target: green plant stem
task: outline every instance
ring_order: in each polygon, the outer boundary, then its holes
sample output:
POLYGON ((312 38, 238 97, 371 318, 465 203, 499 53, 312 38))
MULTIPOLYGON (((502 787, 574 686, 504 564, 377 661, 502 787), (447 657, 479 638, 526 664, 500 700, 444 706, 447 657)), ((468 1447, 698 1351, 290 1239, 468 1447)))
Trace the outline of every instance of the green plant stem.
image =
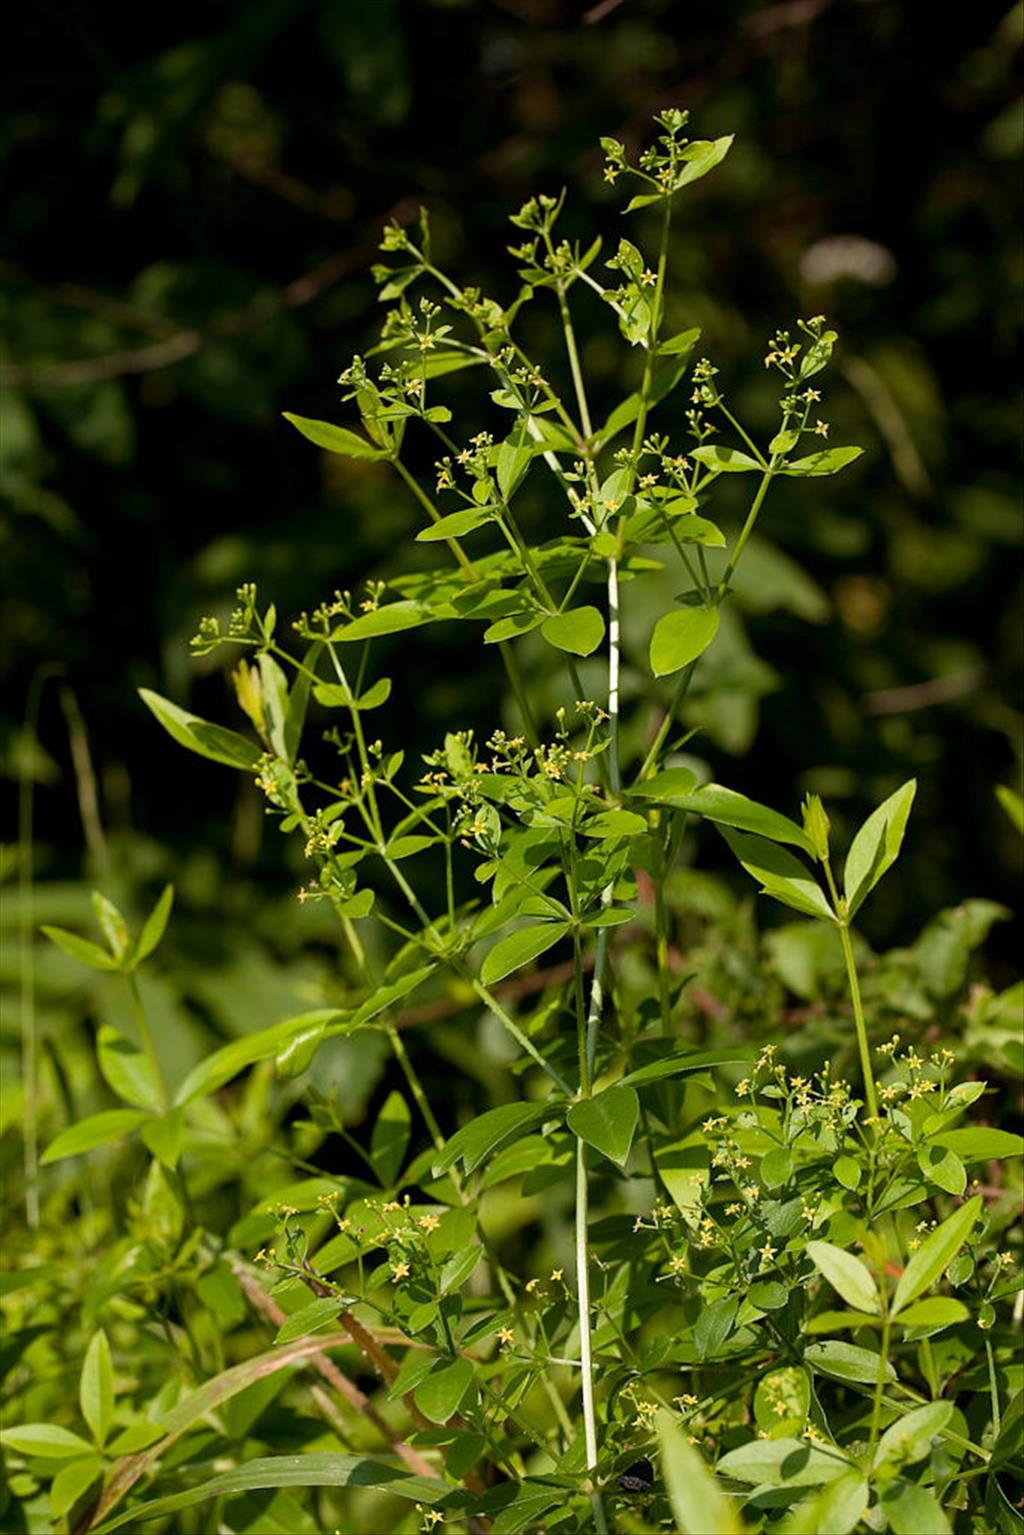
MULTIPOLYGON (((396 455, 390 461, 411 492, 424 508, 433 523, 441 522, 441 515, 414 477, 396 455)), ((473 578, 475 574, 472 564, 457 541, 453 539, 445 540, 451 553, 462 570, 469 578, 473 578)))
POLYGON ((655 882, 656 963, 659 999, 662 1027, 667 1031, 669 1021, 670 1005, 668 950, 667 913, 664 890, 666 867, 664 848, 659 853, 659 865, 655 882))
MULTIPOLYGON (((403 1074, 435 1147, 440 1150, 445 1142, 425 1092, 390 1013, 384 1013, 384 1025, 390 1046, 403 1074)), ((371 971, 367 955, 353 923, 349 917, 340 914, 340 920, 345 937, 358 967, 362 972, 368 984, 375 987, 378 983, 371 971)))
POLYGON ((986 1336, 984 1340, 987 1361, 991 1407, 993 1423, 993 1438, 998 1439, 1001 1429, 1001 1416, 998 1387, 995 1365, 994 1355, 990 1339, 986 1336))
POLYGON ((162 1112, 166 1112, 169 1105, 168 1094, 135 974, 129 972, 128 979, 135 1018, 143 1048, 156 1089, 162 1112))
POLYGON ((581 428, 589 449, 589 445, 593 432, 585 386, 579 359, 571 315, 564 287, 559 285, 557 291, 564 336, 580 417, 581 428))
POLYGON ((868 1460, 869 1467, 873 1462, 879 1436, 881 1415, 883 1405, 891 1332, 891 1315, 888 1305, 883 1299, 884 1309, 878 1371, 874 1392, 870 1429, 868 1460))
POLYGON ((656 763, 675 718, 677 709, 687 693, 697 666, 696 660, 685 667, 681 673, 674 692, 654 740, 645 757, 635 781, 639 783, 647 777, 656 763))
MULTIPOLYGON (((584 1424, 584 1440, 587 1470, 593 1475, 598 1463, 598 1454, 590 1323, 590 1293, 587 1243, 588 1227, 588 1189, 585 1144, 580 1138, 577 1142, 576 1159, 575 1241, 580 1343, 582 1400, 584 1424)), ((595 1487, 590 1492, 595 1531, 600 1535, 607 1535, 601 1494, 595 1487)))
POLYGON ((848 922, 840 921, 839 930, 852 1004, 866 1098, 869 1116, 875 1122, 878 1117, 878 1103, 860 989, 848 922))
POLYGON ((777 465, 779 455, 774 455, 763 474, 743 527, 732 550, 720 583, 720 592, 724 593, 729 584, 741 557, 744 549, 754 529, 777 465))

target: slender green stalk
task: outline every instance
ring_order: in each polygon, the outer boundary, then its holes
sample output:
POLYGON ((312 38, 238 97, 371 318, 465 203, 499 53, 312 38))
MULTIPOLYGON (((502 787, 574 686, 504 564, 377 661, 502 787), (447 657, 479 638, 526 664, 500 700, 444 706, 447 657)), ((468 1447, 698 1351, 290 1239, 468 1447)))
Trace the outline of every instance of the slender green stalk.
MULTIPOLYGON (((593 1382, 593 1367, 590 1324, 590 1293, 587 1242, 588 1220, 588 1190, 585 1143, 578 1139, 576 1155, 575 1246, 579 1320, 584 1439, 587 1469, 593 1474, 598 1462, 598 1452, 593 1382)), ((607 1528, 600 1491, 593 1487, 591 1497, 594 1526, 599 1535, 606 1535, 607 1528)))
POLYGON ((777 454, 772 459, 763 474, 743 527, 731 552, 720 583, 720 590, 724 593, 735 571, 747 542, 752 534, 767 492, 773 478, 778 459, 777 454))
POLYGON ((886 1382, 892 1321, 889 1306, 883 1289, 883 1304, 884 1308, 878 1370, 875 1386, 871 1419, 868 1464, 872 1465, 879 1437, 881 1417, 886 1382))
POLYGON ((143 1048, 157 1092, 162 1111, 167 1111, 169 1100, 166 1086, 139 988, 136 975, 133 971, 128 976, 129 985, 135 1018, 143 1048))
POLYGON ((990 1340, 987 1336, 984 1340, 985 1345, 988 1373, 994 1439, 998 1439, 1001 1429, 1001 1415, 997 1377, 993 1350, 990 1340))
MULTIPOLYGON (((441 522, 441 515, 414 477, 397 456, 389 460, 412 493, 424 508, 433 523, 441 522)), ((464 573, 472 579, 474 572, 472 564, 457 541, 453 539, 446 539, 448 548, 464 573)))
POLYGON ((838 924, 854 1015, 855 1024, 866 1098, 869 1116, 873 1121, 878 1119, 878 1103, 860 989, 848 922, 842 921, 838 924))

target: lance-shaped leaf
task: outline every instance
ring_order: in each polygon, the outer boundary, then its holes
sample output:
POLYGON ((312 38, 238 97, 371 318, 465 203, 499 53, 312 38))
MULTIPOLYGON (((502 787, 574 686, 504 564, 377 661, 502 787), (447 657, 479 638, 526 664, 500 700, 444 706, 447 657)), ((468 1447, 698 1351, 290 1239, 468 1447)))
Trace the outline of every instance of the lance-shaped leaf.
POLYGON ((777 472, 787 475, 801 477, 812 477, 832 475, 838 472, 861 456, 863 450, 859 447, 838 447, 832 449, 824 450, 790 462, 781 467, 777 472))
POLYGON ((765 466, 746 453, 733 448, 705 445, 692 450, 689 456, 710 470, 716 473, 754 472, 763 471, 765 466))
POLYGON ((114 1407, 113 1370, 109 1345, 105 1332, 101 1329, 94 1334, 87 1350, 79 1382, 79 1402, 83 1415, 100 1449, 104 1444, 113 1421, 114 1407))
POLYGON ((836 918, 820 886, 799 860, 784 849, 760 836, 740 832, 727 828, 720 828, 721 833, 746 872, 760 884, 763 893, 800 912, 835 923, 836 918))
POLYGON ((376 1488, 414 1502, 433 1503, 449 1492, 448 1486, 441 1481, 414 1475, 381 1457, 360 1456, 343 1453, 313 1453, 256 1458, 234 1469, 206 1478, 189 1489, 139 1505, 94 1527, 94 1535, 107 1535, 125 1525, 144 1522, 202 1504, 208 1505, 220 1498, 229 1498, 245 1491, 285 1487, 337 1487, 376 1488))
POLYGON ((350 430, 333 424, 284 412, 284 417, 306 438, 322 449, 354 459, 379 459, 387 456, 386 450, 374 445, 350 430))
POLYGON ((488 986, 502 979, 535 959, 557 943, 568 932, 568 923, 543 923, 516 931, 498 942, 487 954, 481 968, 481 979, 484 985, 488 986))
POLYGON ((511 1103, 503 1105, 478 1116, 451 1137, 433 1163, 434 1176, 439 1176, 461 1159, 467 1174, 475 1170, 490 1155, 528 1134, 547 1119, 560 1118, 564 1111, 564 1104, 511 1103))
POLYGON ((897 1285, 892 1308, 894 1316, 939 1279, 970 1234, 982 1204, 981 1195, 976 1195, 952 1214, 927 1236, 920 1246, 911 1256, 897 1285))
POLYGON ((155 906, 145 920, 133 953, 133 968, 152 953, 161 941, 168 922, 174 898, 174 885, 168 884, 164 889, 155 906))
POLYGON ((854 915, 866 897, 896 860, 899 853, 916 790, 916 780, 911 779, 871 813, 854 838, 847 855, 844 874, 844 887, 849 916, 854 915))
POLYGON ((816 855, 811 840, 799 825, 783 814, 719 784, 712 783, 703 785, 675 801, 680 807, 721 825, 726 825, 742 831, 750 832, 773 841, 795 845, 812 857, 816 855))
POLYGON ((139 695, 167 732, 182 746, 199 755, 224 765, 245 771, 253 771, 261 755, 259 747, 234 731, 206 721, 148 689, 139 689, 139 695))
POLYGON ((734 1501, 727 1496, 699 1453, 666 1411, 657 1418, 662 1474, 677 1528, 684 1535, 742 1535, 743 1528, 734 1501))
POLYGON ((59 1134, 48 1146, 41 1159, 43 1166, 56 1161, 110 1144, 132 1133, 150 1117, 146 1111, 131 1109, 105 1111, 86 1118, 59 1134))
POLYGON ((854 1255, 830 1243, 822 1241, 812 1241, 807 1243, 807 1252, 818 1269, 846 1302, 860 1312, 879 1313, 881 1308, 876 1282, 866 1266, 854 1255))

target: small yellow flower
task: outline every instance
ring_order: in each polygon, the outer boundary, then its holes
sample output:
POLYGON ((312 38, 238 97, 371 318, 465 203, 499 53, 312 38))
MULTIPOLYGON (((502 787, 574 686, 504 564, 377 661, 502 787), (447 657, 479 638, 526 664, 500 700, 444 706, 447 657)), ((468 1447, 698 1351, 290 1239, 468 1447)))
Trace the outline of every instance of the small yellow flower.
POLYGON ((410 1271, 408 1263, 403 1260, 391 1264, 391 1270, 392 1278, 397 1281, 408 1277, 410 1271))
POLYGON ((440 1218, 437 1214, 429 1213, 418 1218, 417 1224, 425 1231, 429 1233, 438 1229, 440 1222, 440 1218))
POLYGON ((562 1268, 552 1269, 550 1276, 550 1282, 562 1283, 564 1271, 562 1268))
POLYGON ((758 1251, 763 1264, 767 1265, 776 1257, 776 1250, 769 1241, 758 1251))
POLYGON ((498 1330, 497 1335, 500 1344, 504 1346, 511 1344, 514 1340, 515 1335, 513 1329, 507 1326, 503 1326, 498 1330))

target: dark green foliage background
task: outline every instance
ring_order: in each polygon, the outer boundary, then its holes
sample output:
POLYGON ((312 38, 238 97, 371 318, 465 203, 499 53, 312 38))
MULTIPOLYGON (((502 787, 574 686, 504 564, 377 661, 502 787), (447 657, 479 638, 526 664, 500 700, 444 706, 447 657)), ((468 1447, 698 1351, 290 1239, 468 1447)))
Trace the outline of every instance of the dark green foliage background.
MULTIPOLYGON (((764 339, 798 313, 827 312, 846 340, 829 410, 835 439, 866 444, 863 463, 819 492, 778 494, 764 529, 811 573, 822 595, 751 619, 753 640, 773 674, 752 752, 742 755, 752 724, 736 717, 701 747, 722 780, 792 810, 799 790, 819 787, 850 823, 911 772, 921 778, 915 836, 872 915, 876 942, 906 939, 938 908, 975 893, 1010 902, 1020 853, 992 786, 1019 782, 1019 397, 1014 347, 1020 321, 1019 6, 911 7, 892 0, 696 5, 647 0, 583 7, 559 0, 260 0, 132 8, 43 2, 16 19, 2 148, 8 180, 3 544, 6 773, 35 773, 41 874, 67 878, 80 872, 82 840, 59 679, 44 691, 38 753, 19 729, 35 669, 57 661, 80 706, 95 762, 112 869, 178 880, 185 910, 246 910, 250 881, 293 887, 248 784, 174 750, 137 701, 135 687, 150 684, 212 718, 235 719, 221 673, 192 668, 185 643, 202 611, 224 610, 239 579, 255 577, 286 613, 408 558, 399 548, 418 524, 413 504, 386 471, 316 454, 280 420, 281 409, 337 416, 332 380, 352 351, 369 343, 377 313, 368 269, 383 216, 429 204, 444 265, 508 297, 514 291, 505 214, 530 192, 570 185, 580 232, 619 233, 618 201, 599 182, 598 133, 637 140, 657 107, 689 105, 699 136, 739 135, 726 166, 689 196, 674 245, 673 325, 697 323, 742 414, 770 413, 759 372, 764 339), (891 280, 808 282, 805 253, 834 235, 857 235, 883 246, 891 280)), ((415 702, 422 749, 453 724, 494 725, 499 668, 467 670, 459 632, 406 646, 384 729, 404 735, 415 702)), ((624 393, 620 354, 598 338, 585 356, 603 405, 624 393)), ((607 323, 597 304, 579 317, 584 342, 607 323)))

